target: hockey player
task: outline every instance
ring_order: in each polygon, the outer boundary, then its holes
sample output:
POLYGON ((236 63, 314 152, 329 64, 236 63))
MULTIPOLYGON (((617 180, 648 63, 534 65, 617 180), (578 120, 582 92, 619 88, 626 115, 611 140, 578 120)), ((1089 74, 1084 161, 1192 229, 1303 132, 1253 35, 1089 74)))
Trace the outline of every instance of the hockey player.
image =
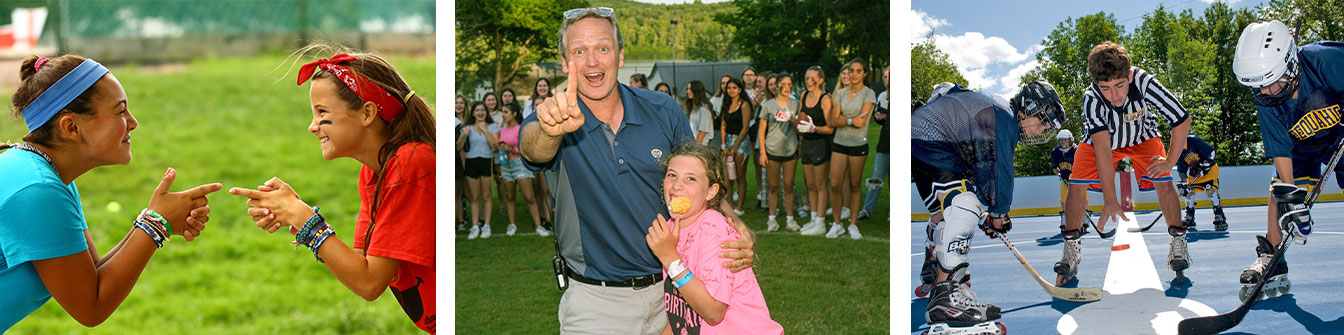
MULTIPOLYGON (((1291 31, 1280 21, 1252 23, 1242 31, 1234 56, 1233 70, 1239 81, 1249 89, 1255 103, 1266 155, 1272 158, 1276 174, 1272 180, 1266 235, 1258 238, 1257 259, 1241 274, 1242 284, 1253 285, 1266 276, 1272 281, 1265 286, 1265 293, 1287 293, 1287 258, 1270 272, 1266 268, 1282 240, 1281 228, 1303 243, 1311 232, 1312 222, 1305 200, 1311 188, 1316 187, 1322 174, 1321 165, 1327 162, 1338 149, 1335 145, 1344 134, 1344 126, 1340 126, 1341 116, 1341 102, 1344 98, 1344 43, 1326 41, 1296 47, 1291 31)), ((1337 182, 1344 186, 1344 166, 1337 166, 1334 172, 1337 182)))
POLYGON ((1072 172, 1072 167, 1077 146, 1075 145, 1072 133, 1067 129, 1062 129, 1056 137, 1057 146, 1051 151, 1051 160, 1054 174, 1061 177, 1059 202, 1061 206, 1060 217, 1060 229, 1064 230, 1066 226, 1064 215, 1064 210, 1066 202, 1066 197, 1068 193, 1068 180, 1072 172))
POLYGON ((951 88, 947 94, 932 100, 912 115, 911 132, 912 175, 917 189, 932 216, 930 225, 936 227, 929 232, 929 240, 933 245, 933 292, 926 309, 926 320, 931 325, 944 324, 981 326, 1000 317, 999 307, 978 301, 968 286, 961 283, 968 271, 967 253, 974 228, 978 225, 988 236, 995 237, 1012 229, 1007 215, 1012 202, 1014 174, 1013 156, 1016 143, 1039 144, 1049 141, 1063 122, 1063 109, 1058 96, 1048 83, 1033 82, 1025 85, 1010 103, 996 96, 970 91, 958 86, 951 88))
POLYGON ((1190 126, 1188 114, 1175 96, 1146 71, 1132 66, 1127 50, 1121 45, 1108 41, 1095 46, 1089 54, 1087 70, 1093 82, 1085 91, 1082 114, 1084 135, 1075 157, 1066 208, 1067 228, 1061 232, 1065 239, 1062 258, 1053 269, 1059 274, 1056 285, 1061 285, 1076 276, 1081 254, 1081 229, 1087 203, 1083 190, 1103 191, 1104 206, 1096 228, 1100 231, 1111 218, 1127 219, 1116 196, 1115 173, 1116 162, 1127 157, 1131 159, 1140 191, 1157 191, 1161 210, 1167 222, 1170 237, 1168 265, 1180 277, 1189 264, 1185 231, 1178 217, 1179 203, 1170 171, 1176 162, 1165 157, 1177 157, 1184 145, 1190 126), (1171 126, 1170 150, 1164 148, 1156 121, 1159 115, 1171 126))
POLYGON ((1220 204, 1220 196, 1218 192, 1219 178, 1219 169, 1215 159, 1215 152, 1213 147, 1192 134, 1187 136, 1186 146, 1182 152, 1176 166, 1181 181, 1176 185, 1181 197, 1185 202, 1185 212, 1183 220, 1183 226, 1188 229, 1196 227, 1194 215, 1194 193, 1204 193, 1212 204, 1214 212, 1214 219, 1213 224, 1216 231, 1227 231, 1227 223, 1220 204))

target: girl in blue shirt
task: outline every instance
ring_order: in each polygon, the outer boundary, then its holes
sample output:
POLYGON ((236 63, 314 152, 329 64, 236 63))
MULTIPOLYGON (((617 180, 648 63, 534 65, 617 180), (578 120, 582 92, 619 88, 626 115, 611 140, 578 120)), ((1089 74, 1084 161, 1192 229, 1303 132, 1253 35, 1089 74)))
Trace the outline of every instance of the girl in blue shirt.
POLYGON ((53 59, 31 56, 21 63, 19 87, 12 96, 13 111, 25 120, 29 131, 20 144, 0 144, 0 172, 0 222, 0 284, 5 293, 0 295, 0 332, 4 332, 53 297, 80 324, 91 327, 101 324, 125 299, 153 254, 172 235, 180 235, 189 241, 198 236, 210 217, 205 195, 223 188, 219 183, 203 185, 181 192, 168 192, 177 173, 169 168, 152 195, 148 205, 131 224, 125 237, 105 254, 99 255, 88 232, 74 179, 99 166, 128 164, 132 159, 130 133, 139 125, 128 109, 127 97, 120 83, 105 67, 90 59, 71 54, 53 59))

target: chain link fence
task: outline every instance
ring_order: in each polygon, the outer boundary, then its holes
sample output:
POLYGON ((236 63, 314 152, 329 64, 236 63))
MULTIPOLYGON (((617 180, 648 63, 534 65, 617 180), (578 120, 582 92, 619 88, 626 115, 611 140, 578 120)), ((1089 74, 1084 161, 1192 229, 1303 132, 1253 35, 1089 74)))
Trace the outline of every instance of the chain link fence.
POLYGON ((302 0, 277 1, 243 0, 206 1, 198 0, 130 0, 108 1, 78 0, 50 0, 45 2, 50 12, 39 44, 54 47, 61 53, 74 53, 110 61, 136 61, 145 62, 178 61, 197 57, 220 56, 243 56, 291 50, 311 42, 319 41, 383 53, 429 54, 434 52, 435 2, 431 0, 346 0, 324 1, 302 0))

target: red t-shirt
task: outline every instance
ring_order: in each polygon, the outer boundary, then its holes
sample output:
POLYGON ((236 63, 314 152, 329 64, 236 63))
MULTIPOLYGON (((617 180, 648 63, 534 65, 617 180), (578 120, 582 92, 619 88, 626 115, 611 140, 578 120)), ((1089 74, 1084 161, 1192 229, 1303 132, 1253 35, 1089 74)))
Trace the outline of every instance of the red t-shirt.
POLYGON ((368 166, 361 169, 359 184, 361 207, 354 232, 354 248, 367 250, 368 255, 384 257, 402 261, 390 285, 394 295, 406 313, 420 329, 435 334, 436 320, 435 296, 436 290, 435 257, 435 150, 426 143, 413 142, 400 147, 386 165, 382 191, 376 191, 377 176, 368 166), (365 236, 370 224, 375 192, 379 193, 378 208, 372 236, 372 245, 366 248, 365 236))

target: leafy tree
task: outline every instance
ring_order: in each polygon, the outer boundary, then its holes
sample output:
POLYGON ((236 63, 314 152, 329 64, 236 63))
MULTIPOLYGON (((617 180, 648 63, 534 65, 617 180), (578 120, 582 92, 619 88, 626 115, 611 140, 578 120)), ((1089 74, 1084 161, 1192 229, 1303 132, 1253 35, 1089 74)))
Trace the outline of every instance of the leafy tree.
POLYGON ((875 69, 885 66, 890 55, 888 2, 868 0, 763 0, 734 0, 733 4, 740 9, 736 13, 715 15, 715 21, 737 28, 732 41, 753 64, 763 68, 783 70, 798 73, 807 66, 819 64, 831 68, 856 57, 864 58, 875 69))
POLYGON ((464 0, 457 3, 455 9, 457 21, 455 25, 459 37, 466 37, 469 44, 483 45, 488 54, 472 54, 480 50, 465 51, 458 47, 457 68, 462 69, 477 69, 467 74, 487 74, 492 87, 498 90, 521 75, 520 71, 532 62, 556 56, 558 49, 556 33, 561 23, 561 14, 564 10, 587 6, 587 2, 582 0, 512 0, 504 1, 464 0))
POLYGON ((933 38, 929 38, 912 46, 911 51, 911 89, 910 96, 912 101, 926 101, 931 94, 933 85, 943 82, 949 82, 967 85, 967 81, 958 71, 955 64, 951 62, 948 55, 937 48, 933 38))

